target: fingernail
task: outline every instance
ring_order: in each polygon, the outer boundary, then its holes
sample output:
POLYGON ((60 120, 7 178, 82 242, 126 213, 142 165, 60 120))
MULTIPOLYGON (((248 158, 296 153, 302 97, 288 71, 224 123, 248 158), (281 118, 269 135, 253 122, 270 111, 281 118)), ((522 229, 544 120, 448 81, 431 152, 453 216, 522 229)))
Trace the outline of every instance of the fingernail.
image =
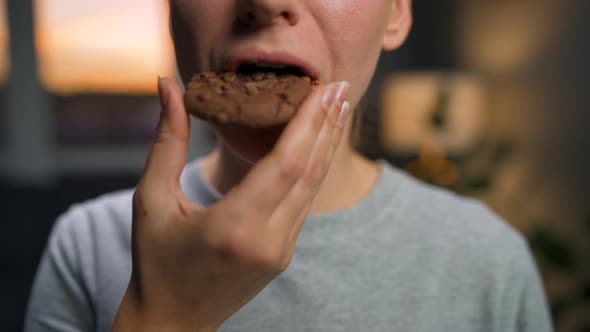
POLYGON ((166 101, 167 102, 165 97, 164 88, 165 78, 158 76, 158 83, 157 81, 158 87, 158 92, 160 100, 160 103, 163 109, 165 109, 166 105, 166 101))
POLYGON ((336 94, 336 90, 338 86, 338 83, 333 83, 326 87, 326 89, 323 94, 322 101, 322 106, 324 110, 324 111, 328 111, 334 100, 336 94))
POLYGON ((339 83, 336 94, 336 97, 335 97, 337 105, 343 105, 346 99, 347 95, 347 93, 350 87, 350 83, 346 81, 342 81, 344 82, 339 83))
POLYGON ((350 106, 349 102, 345 101, 342 105, 338 121, 338 126, 342 128, 343 128, 346 121, 350 112, 350 106))
POLYGON ((334 102, 337 102, 338 106, 342 104, 346 98, 346 94, 349 89, 350 85, 347 81, 343 81, 331 84, 327 87, 322 99, 322 105, 325 111, 328 111, 334 102))

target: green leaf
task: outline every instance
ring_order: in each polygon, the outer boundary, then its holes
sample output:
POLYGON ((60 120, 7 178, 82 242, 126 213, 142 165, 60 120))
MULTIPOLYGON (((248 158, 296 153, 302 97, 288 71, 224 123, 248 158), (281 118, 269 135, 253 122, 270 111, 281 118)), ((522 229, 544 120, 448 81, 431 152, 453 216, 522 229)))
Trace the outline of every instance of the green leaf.
POLYGON ((564 270, 571 271, 576 270, 577 266, 571 250, 566 243, 548 230, 542 228, 538 228, 529 236, 529 240, 532 250, 536 253, 538 257, 554 267, 564 270))
POLYGON ((437 100, 430 113, 430 122, 431 126, 435 129, 444 129, 447 125, 448 119, 448 111, 450 99, 450 93, 446 87, 447 86, 443 86, 438 93, 437 100))
POLYGON ((492 163, 497 164, 499 164, 507 160, 512 154, 514 150, 514 144, 511 142, 506 140, 501 142, 495 147, 492 160, 492 163))
POLYGON ((442 109, 438 109, 433 112, 432 113, 430 117, 430 122, 431 126, 437 129, 441 129, 445 127, 447 122, 446 116, 446 112, 442 109))
POLYGON ((481 192, 490 189, 491 185, 491 181, 489 177, 485 176, 480 176, 482 177, 470 178, 472 179, 467 179, 464 186, 466 190, 473 193, 474 192, 481 192))

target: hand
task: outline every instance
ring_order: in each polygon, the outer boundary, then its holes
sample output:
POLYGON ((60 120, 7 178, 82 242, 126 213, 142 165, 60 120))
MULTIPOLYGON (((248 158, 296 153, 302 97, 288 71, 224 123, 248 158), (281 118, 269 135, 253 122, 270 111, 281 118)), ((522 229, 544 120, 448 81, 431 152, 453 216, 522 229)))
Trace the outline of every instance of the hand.
POLYGON ((186 162, 190 127, 189 116, 184 108, 182 92, 174 82, 164 79, 159 82, 162 113, 157 132, 144 171, 133 198, 132 249, 133 268, 130 281, 113 325, 113 331, 213 331, 257 294, 287 267, 291 260, 299 233, 313 201, 330 167, 334 153, 341 139, 343 123, 349 110, 349 104, 343 102, 349 84, 343 83, 316 87, 286 127, 272 151, 259 161, 244 178, 241 183, 233 188, 219 201, 207 209, 198 206, 185 197, 180 188, 179 179, 186 162))

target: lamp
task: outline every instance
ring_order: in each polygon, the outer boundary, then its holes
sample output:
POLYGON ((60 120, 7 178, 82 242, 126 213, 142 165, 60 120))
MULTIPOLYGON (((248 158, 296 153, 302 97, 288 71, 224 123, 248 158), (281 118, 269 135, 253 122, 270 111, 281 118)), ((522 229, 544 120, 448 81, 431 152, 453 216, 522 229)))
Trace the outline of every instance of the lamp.
POLYGON ((467 74, 438 72, 414 72, 394 75, 386 80, 382 90, 380 131, 381 143, 389 153, 401 155, 417 155, 426 146, 442 150, 445 154, 459 157, 469 151, 477 142, 481 136, 485 121, 486 96, 482 82, 475 77, 467 74))

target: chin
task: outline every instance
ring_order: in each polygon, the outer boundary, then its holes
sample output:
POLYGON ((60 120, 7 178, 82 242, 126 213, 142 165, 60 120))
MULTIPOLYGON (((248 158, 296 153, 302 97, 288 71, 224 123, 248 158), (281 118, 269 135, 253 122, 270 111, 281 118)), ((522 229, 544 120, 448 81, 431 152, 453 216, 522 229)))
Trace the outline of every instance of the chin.
POLYGON ((227 126, 210 123, 212 127, 220 137, 227 148, 235 155, 244 161, 250 164, 254 164, 271 152, 287 124, 281 124, 270 127, 257 129, 239 126, 227 126))

